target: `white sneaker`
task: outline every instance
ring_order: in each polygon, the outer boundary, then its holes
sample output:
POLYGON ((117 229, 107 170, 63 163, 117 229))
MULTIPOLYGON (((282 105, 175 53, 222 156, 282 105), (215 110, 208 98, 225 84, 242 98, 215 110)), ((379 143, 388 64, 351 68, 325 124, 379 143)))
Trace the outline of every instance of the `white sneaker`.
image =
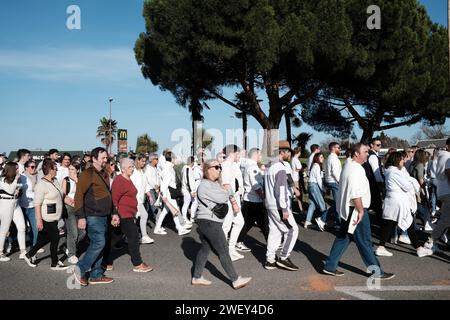
POLYGON ((141 240, 141 244, 150 244, 154 243, 154 239, 151 238, 147 235, 146 235, 142 237, 141 240))
POLYGON ((21 260, 24 260, 25 258, 26 250, 23 251, 22 250, 19 256, 20 261, 21 260))
POLYGON ((304 228, 307 229, 310 225, 311 227, 312 223, 308 221, 305 221, 304 224, 304 228))
POLYGON ((66 270, 70 267, 65 265, 63 265, 65 264, 60 261, 58 261, 57 265, 53 267, 51 267, 51 270, 57 271, 61 271, 66 270))
POLYGON ((11 259, 4 254, 0 254, 0 262, 7 262, 11 260, 11 259))
POLYGON ((428 248, 423 247, 419 247, 418 249, 417 247, 417 256, 420 257, 430 256, 433 255, 433 250, 428 248))
POLYGON ((156 229, 152 232, 155 234, 160 235, 167 235, 167 232, 161 229, 156 229))
POLYGON ((249 252, 252 250, 246 246, 243 242, 238 242, 235 247, 237 251, 244 252, 249 252))
POLYGON ((432 217, 434 217, 436 213, 436 211, 432 211, 431 214, 432 217))
POLYGON ((73 265, 77 264, 78 262, 78 258, 74 255, 72 256, 68 259, 68 262, 73 265))
POLYGON ((431 238, 431 237, 427 240, 428 241, 424 243, 423 247, 427 249, 431 249, 431 250, 435 251, 436 246, 431 238))
POLYGON ((42 248, 38 250, 37 253, 43 253, 46 251, 44 250, 46 249, 42 248))
POLYGON ((433 231, 434 227, 427 221, 424 228, 424 231, 429 231, 429 232, 433 231))
POLYGON ((178 233, 179 236, 185 235, 191 232, 192 231, 184 228, 183 228, 179 230, 178 233))
POLYGON ((388 257, 393 256, 393 254, 387 250, 384 246, 378 246, 375 252, 376 255, 379 256, 384 256, 388 257))
POLYGON ((411 244, 411 240, 410 242, 409 236, 402 234, 398 237, 398 242, 410 245, 411 244))
POLYGON ((244 256, 238 253, 238 252, 234 250, 229 252, 230 256, 230 257, 232 261, 236 261, 242 259, 244 259, 244 256))
POLYGON ((12 249, 12 244, 9 240, 8 242, 8 245, 6 251, 7 254, 11 253, 12 249))
POLYGON ((239 276, 237 280, 236 280, 231 284, 233 284, 233 288, 236 289, 236 290, 246 286, 252 279, 251 277, 243 277, 239 276))
POLYGON ((315 220, 319 228, 322 232, 325 231, 325 224, 321 219, 320 217, 316 218, 315 220))

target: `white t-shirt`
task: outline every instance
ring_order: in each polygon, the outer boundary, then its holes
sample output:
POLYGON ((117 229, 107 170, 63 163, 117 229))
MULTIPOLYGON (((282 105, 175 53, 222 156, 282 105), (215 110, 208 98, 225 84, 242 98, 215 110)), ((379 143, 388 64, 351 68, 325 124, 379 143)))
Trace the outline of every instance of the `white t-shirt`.
POLYGON ((364 208, 370 208, 371 198, 369 182, 366 176, 364 168, 358 163, 350 159, 345 165, 341 174, 338 194, 336 204, 337 211, 346 222, 349 217, 350 206, 354 207, 355 205, 352 199, 362 198, 362 203, 364 208))
POLYGON ((302 168, 301 162, 300 161, 297 157, 293 157, 291 164, 292 170, 292 176, 294 181, 297 182, 299 181, 299 172, 302 168))
POLYGON ((322 172, 319 164, 318 163, 314 163, 310 171, 309 179, 309 183, 316 183, 318 184, 320 189, 323 191, 323 181, 322 172))
POLYGON ((239 166, 236 162, 224 161, 222 164, 221 181, 222 185, 226 185, 227 184, 231 186, 231 190, 235 193, 239 193, 239 195, 243 195, 243 179, 241 171, 239 166), (238 189, 236 189, 236 184, 238 184, 238 189))
POLYGON ((325 163, 325 181, 328 183, 339 183, 340 175, 342 170, 342 166, 340 161, 338 157, 335 153, 330 153, 325 163))
POLYGON ((450 194, 450 184, 446 175, 445 172, 448 169, 450 169, 450 152, 446 151, 441 151, 438 156, 436 168, 437 193, 438 197, 441 197, 450 194))
POLYGON ((61 164, 59 167, 58 165, 58 169, 57 173, 56 178, 60 184, 63 182, 64 178, 69 176, 69 168, 65 167, 64 168, 61 164))

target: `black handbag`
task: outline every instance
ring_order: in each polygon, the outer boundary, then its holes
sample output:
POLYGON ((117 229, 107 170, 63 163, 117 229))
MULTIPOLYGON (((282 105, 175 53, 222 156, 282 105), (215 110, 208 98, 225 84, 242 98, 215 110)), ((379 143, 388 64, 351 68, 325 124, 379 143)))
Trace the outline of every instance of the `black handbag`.
POLYGON ((227 214, 229 209, 228 204, 229 203, 222 203, 216 204, 213 208, 209 208, 201 199, 197 194, 197 199, 206 207, 210 209, 213 213, 215 215, 220 219, 224 219, 227 214))
POLYGON ((56 212, 56 203, 53 203, 45 205, 47 206, 47 214, 56 214, 57 210, 56 212))

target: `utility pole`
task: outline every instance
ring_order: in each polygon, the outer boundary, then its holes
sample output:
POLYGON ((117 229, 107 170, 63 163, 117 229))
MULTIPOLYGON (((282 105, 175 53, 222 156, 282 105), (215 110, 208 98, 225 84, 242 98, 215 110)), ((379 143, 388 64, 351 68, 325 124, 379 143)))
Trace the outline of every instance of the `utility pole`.
POLYGON ((109 151, 108 150, 109 155, 111 155, 112 147, 112 103, 113 99, 111 98, 109 98, 109 136, 108 143, 109 143, 108 147, 109 151))

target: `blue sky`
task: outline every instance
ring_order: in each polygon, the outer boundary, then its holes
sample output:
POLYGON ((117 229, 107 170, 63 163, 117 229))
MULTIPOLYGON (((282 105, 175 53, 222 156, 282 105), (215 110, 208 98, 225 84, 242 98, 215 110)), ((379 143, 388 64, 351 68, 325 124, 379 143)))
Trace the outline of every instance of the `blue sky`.
MULTIPOLYGON (((109 116, 109 97, 113 97, 112 109, 113 119, 118 120, 119 127, 129 130, 129 146, 134 150, 138 134, 147 133, 160 144, 160 149, 176 146, 178 142, 170 138, 176 129, 191 130, 190 114, 179 106, 169 92, 162 92, 143 78, 134 58, 133 47, 138 34, 145 30, 142 15, 142 0, 113 1, 101 0, 1 0, 0 8, 0 152, 8 152, 23 146, 32 150, 47 150, 53 147, 66 150, 88 150, 100 144, 95 135, 99 120, 103 116, 109 116), (81 8, 81 30, 70 30, 66 28, 67 7, 74 4, 81 8)), ((226 129, 241 128, 241 120, 232 117, 235 111, 220 102, 210 102, 211 110, 205 112, 204 128, 216 128, 225 135, 226 129)), ((434 21, 446 25, 446 0, 421 0, 434 21)), ((387 130, 387 134, 409 140, 420 126, 387 130)), ((305 125, 298 129, 294 129, 294 133, 302 131, 313 132, 313 142, 319 142, 329 137, 305 125)), ((255 120, 250 119, 248 128, 261 129, 255 120)), ((283 123, 280 129, 281 136, 286 135, 283 123)), ((250 146, 258 142, 252 139, 250 146)))

